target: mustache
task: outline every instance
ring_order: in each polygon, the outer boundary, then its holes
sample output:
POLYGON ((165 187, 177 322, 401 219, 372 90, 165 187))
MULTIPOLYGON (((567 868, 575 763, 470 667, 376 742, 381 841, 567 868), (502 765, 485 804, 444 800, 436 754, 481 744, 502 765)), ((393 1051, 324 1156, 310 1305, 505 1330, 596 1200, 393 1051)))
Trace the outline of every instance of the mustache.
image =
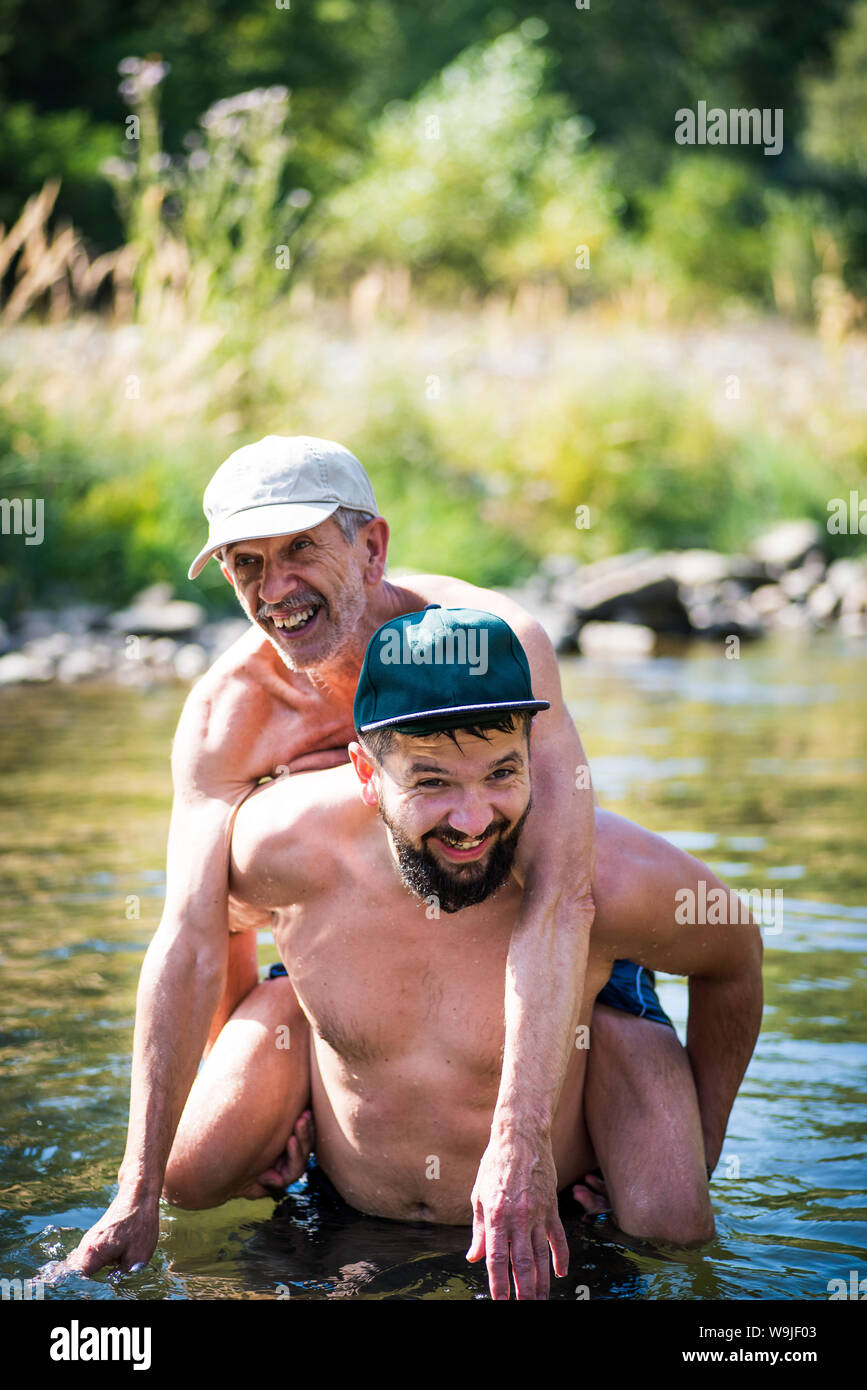
POLYGON ((510 822, 500 819, 495 819, 486 828, 480 836, 469 837, 459 833, 448 826, 438 827, 424 835, 421 839, 423 843, 433 837, 440 839, 446 844, 457 845, 463 840, 469 838, 475 839, 484 838, 496 832, 502 832, 508 830, 510 822))
POLYGON ((294 595, 291 601, 286 601, 276 604, 260 603, 256 612, 257 619, 269 618, 275 614, 279 615, 292 613, 315 604, 321 606, 325 606, 325 602, 322 596, 312 591, 294 595))

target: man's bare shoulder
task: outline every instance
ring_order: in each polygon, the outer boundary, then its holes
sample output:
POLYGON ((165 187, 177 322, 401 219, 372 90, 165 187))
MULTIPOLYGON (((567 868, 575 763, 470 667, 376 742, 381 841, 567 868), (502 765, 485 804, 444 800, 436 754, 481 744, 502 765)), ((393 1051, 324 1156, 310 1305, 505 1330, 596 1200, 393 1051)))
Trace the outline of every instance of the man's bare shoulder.
POLYGON ((257 788, 241 806, 236 816, 232 839, 230 880, 232 892, 243 901, 276 908, 330 880, 343 845, 371 820, 371 813, 360 800, 358 780, 353 768, 348 765, 320 771, 284 775, 257 788))
POLYGON ((402 588, 421 597, 423 604, 438 603, 445 607, 465 607, 493 613, 502 618, 521 636, 525 630, 539 627, 536 621, 525 609, 506 595, 495 590, 483 588, 456 577, 437 574, 410 574, 401 577, 400 582, 402 588))
POLYGON ((176 786, 186 785, 207 795, 221 795, 244 784, 257 781, 268 770, 259 747, 277 701, 287 704, 291 701, 291 680, 288 671, 279 664, 264 636, 252 627, 212 664, 190 691, 181 714, 173 744, 172 763, 176 786))

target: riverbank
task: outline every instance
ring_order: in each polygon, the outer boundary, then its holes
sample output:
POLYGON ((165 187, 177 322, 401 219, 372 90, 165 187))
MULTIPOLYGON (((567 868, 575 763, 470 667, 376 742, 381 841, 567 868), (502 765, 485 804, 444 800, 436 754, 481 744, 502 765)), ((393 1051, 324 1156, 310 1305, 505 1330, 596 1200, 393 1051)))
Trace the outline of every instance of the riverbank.
MULTIPOLYGON (((544 624, 558 652, 617 657, 650 655, 667 639, 726 642, 758 639, 773 632, 833 629, 854 640, 867 638, 867 558, 828 560, 822 530, 811 520, 784 522, 761 535, 748 553, 728 555, 709 550, 634 551, 582 566, 563 556, 552 557, 524 585, 507 591, 544 624)), ((114 611, 96 604, 76 604, 55 610, 37 609, 25 613, 13 628, 0 623, 0 685, 106 681, 139 688, 176 681, 191 683, 249 626, 243 617, 210 619, 205 606, 174 596, 170 585, 155 585, 141 592, 128 607, 114 611)))

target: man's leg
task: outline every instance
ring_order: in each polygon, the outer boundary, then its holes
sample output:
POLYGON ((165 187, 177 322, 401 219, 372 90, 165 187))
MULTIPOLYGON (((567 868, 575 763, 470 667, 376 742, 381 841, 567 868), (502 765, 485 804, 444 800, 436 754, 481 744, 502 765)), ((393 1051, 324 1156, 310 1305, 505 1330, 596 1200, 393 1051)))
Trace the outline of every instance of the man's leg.
MULTIPOLYGON (((675 1032, 665 1025, 597 1003, 592 1016, 590 1048, 584 1095, 585 1118, 617 1225, 627 1234, 685 1245, 711 1240, 714 1232, 698 1103, 689 1059, 675 1032)), ((594 1203, 592 1194, 603 1186, 588 1179, 574 1195, 589 1210, 604 1209, 605 1202, 594 1203)))
POLYGON ((175 1205, 193 1209, 217 1206, 234 1196, 261 1197, 301 1175, 312 1144, 312 1120, 298 1122, 309 1106, 309 1027, 287 978, 281 977, 258 984, 243 1000, 220 1033, 194 1083, 180 1122, 167 1168, 163 1195, 175 1205))
MULTIPOLYGON (((656 1001, 641 997, 634 1012, 628 1012, 628 990, 623 990, 624 1008, 597 1002, 591 1019, 591 1038, 584 1092, 584 1116, 617 1224, 628 1234, 687 1245, 711 1239, 714 1233, 700 1111, 689 1057, 671 1026, 638 1015, 641 1008, 656 1001)), ((670 879, 703 869, 664 840, 621 818, 597 810, 597 848, 594 889, 599 928, 615 928, 619 915, 640 913, 652 935, 654 915, 674 912, 674 897, 667 891, 670 879)), ((605 1205, 593 1199, 601 1185, 589 1178, 574 1193, 589 1211, 605 1205)))

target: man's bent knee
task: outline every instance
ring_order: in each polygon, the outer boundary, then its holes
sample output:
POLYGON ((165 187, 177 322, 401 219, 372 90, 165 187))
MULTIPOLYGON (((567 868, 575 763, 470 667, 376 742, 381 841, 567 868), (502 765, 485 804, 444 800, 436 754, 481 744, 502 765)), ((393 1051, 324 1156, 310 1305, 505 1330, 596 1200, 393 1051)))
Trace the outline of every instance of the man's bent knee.
POLYGON ((715 1234, 715 1220, 708 1195, 695 1194, 693 1199, 679 1200, 676 1205, 661 1206, 653 1201, 652 1194, 638 1194, 629 1201, 625 1210, 614 1212, 616 1223, 625 1234, 650 1241, 657 1241, 682 1246, 697 1246, 712 1240, 715 1234))

